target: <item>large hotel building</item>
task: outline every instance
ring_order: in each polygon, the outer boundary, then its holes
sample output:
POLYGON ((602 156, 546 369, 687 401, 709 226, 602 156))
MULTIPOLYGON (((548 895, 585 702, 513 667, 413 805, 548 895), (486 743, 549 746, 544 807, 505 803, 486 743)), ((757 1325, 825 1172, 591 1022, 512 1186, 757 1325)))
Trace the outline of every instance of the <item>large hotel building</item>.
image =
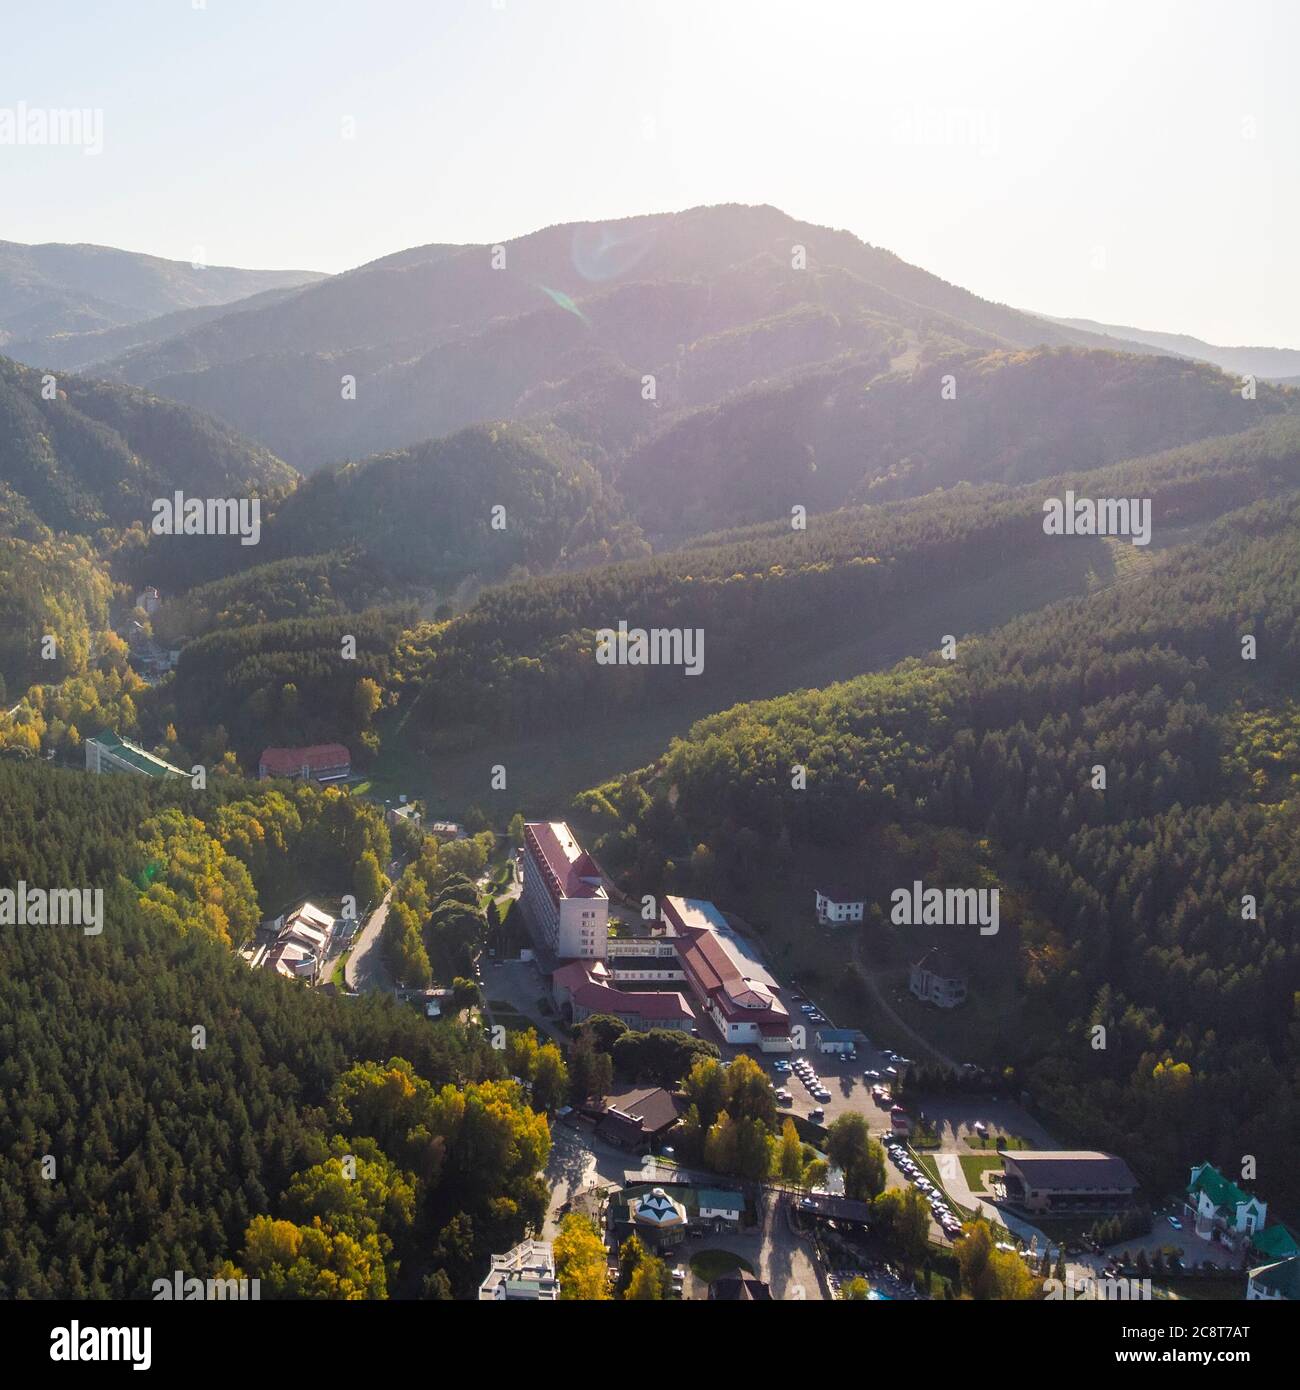
POLYGON ((525 825, 522 903, 536 929, 557 959, 604 959, 606 952, 609 900, 595 862, 578 844, 567 824, 560 822, 532 822, 525 825))

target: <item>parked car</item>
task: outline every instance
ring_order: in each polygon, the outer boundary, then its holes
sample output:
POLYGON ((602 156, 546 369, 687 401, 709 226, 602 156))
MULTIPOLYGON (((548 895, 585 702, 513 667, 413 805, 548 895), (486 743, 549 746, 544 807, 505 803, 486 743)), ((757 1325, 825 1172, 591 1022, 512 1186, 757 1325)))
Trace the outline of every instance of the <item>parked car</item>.
POLYGON ((813 1108, 810 1112, 808 1119, 819 1122, 825 1118, 825 1110, 820 1106, 813 1108))

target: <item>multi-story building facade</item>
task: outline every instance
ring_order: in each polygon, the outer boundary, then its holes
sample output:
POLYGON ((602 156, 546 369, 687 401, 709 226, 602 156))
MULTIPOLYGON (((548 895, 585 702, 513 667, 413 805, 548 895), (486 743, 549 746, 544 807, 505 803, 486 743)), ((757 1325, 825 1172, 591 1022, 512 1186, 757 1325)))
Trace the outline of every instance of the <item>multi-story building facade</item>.
POLYGON ((190 774, 130 741, 119 737, 111 731, 106 730, 85 742, 85 764, 88 771, 98 774, 109 772, 129 772, 157 778, 176 777, 188 778, 190 774))
POLYGON ((551 952, 559 959, 602 960, 606 954, 609 900, 599 870, 590 856, 581 848, 565 822, 529 822, 525 827, 521 903, 533 926, 551 952))
POLYGON ((706 1012, 723 1039, 733 1045, 756 1044, 764 1051, 791 1051, 790 1014, 778 996, 778 988, 772 976, 733 931, 714 904, 705 900, 669 897, 664 900, 663 915, 677 941, 677 949, 685 979, 700 1007, 706 1012))
POLYGON ((910 968, 909 989, 914 996, 923 1002, 930 1002, 941 1008, 954 1008, 966 999, 968 986, 965 974, 954 958, 938 948, 932 948, 910 968))
POLYGON ((553 1248, 549 1242, 525 1240, 504 1254, 493 1256, 491 1270, 479 1288, 478 1301, 559 1301, 560 1286, 556 1273, 553 1248))
POLYGON ((817 920, 821 925, 842 925, 848 923, 860 923, 864 920, 865 900, 860 891, 852 888, 836 885, 815 890, 815 901, 817 920))
POLYGON ((265 748, 260 756, 258 774, 259 779, 284 778, 326 782, 346 780, 351 774, 350 752, 343 744, 328 744, 297 748, 265 748))

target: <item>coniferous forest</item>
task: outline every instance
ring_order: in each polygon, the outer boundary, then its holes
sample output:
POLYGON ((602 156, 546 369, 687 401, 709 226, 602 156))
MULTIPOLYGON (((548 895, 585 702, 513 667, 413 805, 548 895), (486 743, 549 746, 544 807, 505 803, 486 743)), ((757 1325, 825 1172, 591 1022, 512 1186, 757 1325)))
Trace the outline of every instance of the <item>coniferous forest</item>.
POLYGON ((1277 0, 1151 6, 733 1, 318 5, 193 2, 6 17, 0 109, 0 1311, 52 1361, 125 1361, 172 1377, 199 1345, 249 1371, 248 1337, 217 1335, 162 1302, 274 1302, 274 1369, 438 1374, 438 1302, 873 1302, 873 1371, 914 1377, 974 1303, 1006 1305, 961 1341, 1023 1380, 1031 1302, 1123 1303, 1061 1343, 1078 1362, 1250 1363, 1249 1333, 1300 1295, 1300 290, 1296 269, 1299 7, 1277 0))

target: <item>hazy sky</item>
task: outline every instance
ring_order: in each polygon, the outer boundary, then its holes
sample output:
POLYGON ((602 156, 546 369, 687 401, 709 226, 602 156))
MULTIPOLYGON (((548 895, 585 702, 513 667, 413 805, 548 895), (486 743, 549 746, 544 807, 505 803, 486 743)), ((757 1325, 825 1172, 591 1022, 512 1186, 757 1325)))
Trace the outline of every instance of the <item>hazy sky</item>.
POLYGON ((1034 310, 1195 334, 1215 342, 1300 347, 1300 81, 1300 2, 1127 0, 1123 3, 753 0, 62 0, 5 18, 0 46, 0 141, 6 110, 80 107, 103 112, 103 151, 0 143, 0 239, 99 242, 209 263, 336 270, 427 241, 498 241, 548 224, 731 201, 772 203, 805 220, 839 226, 984 296, 1034 310))

